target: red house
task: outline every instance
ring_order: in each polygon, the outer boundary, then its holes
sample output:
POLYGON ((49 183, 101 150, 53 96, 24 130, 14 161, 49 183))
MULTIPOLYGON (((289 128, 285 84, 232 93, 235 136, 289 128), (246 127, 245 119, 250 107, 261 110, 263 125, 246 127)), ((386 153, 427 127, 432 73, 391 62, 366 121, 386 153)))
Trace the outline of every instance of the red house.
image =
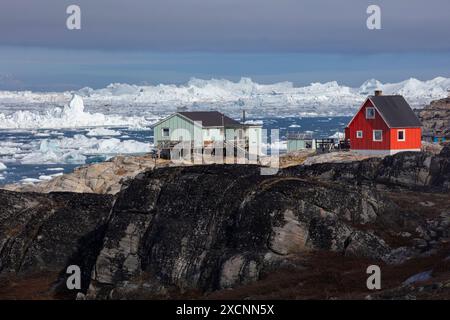
POLYGON ((369 96, 345 129, 345 136, 350 142, 350 149, 365 154, 393 154, 404 151, 421 151, 421 123, 409 105, 403 97, 399 95, 382 95, 382 91, 376 90, 374 96, 369 96))

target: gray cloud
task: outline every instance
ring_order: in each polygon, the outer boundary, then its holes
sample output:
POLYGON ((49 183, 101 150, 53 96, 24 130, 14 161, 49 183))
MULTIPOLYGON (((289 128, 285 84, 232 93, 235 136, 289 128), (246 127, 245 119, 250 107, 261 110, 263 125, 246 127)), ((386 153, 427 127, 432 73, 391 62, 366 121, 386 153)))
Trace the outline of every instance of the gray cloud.
POLYGON ((0 45, 27 46, 39 46, 53 48, 64 48, 126 50, 239 52, 334 52, 368 53, 418 51, 450 51, 450 20, 448 16, 450 5, 449 0, 340 0, 149 0, 80 0, 76 1, 46 0, 2 0, 0 7, 0 45), (69 31, 65 28, 66 8, 69 4, 79 4, 82 10, 82 31, 69 31), (379 4, 382 9, 382 30, 370 31, 365 27, 366 9, 369 4, 379 4))

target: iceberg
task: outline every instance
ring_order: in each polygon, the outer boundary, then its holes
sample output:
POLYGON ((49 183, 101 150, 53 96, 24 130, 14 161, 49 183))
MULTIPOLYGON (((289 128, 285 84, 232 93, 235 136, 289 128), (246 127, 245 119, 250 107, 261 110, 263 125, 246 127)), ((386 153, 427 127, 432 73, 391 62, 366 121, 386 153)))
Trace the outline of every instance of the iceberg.
POLYGON ((0 113, 0 128, 5 129, 29 129, 64 128, 76 128, 106 126, 115 126, 138 127, 148 126, 149 124, 143 117, 128 117, 113 115, 107 115, 100 113, 93 113, 85 112, 83 100, 80 96, 75 94, 68 105, 65 105, 63 109, 58 107, 48 110, 43 114, 34 111, 24 110, 20 110, 8 115, 4 113, 0 113))
POLYGON ((332 135, 327 138, 333 139, 337 139, 341 140, 345 138, 345 133, 337 131, 338 132, 336 132, 332 135))
POLYGON ((95 129, 91 129, 85 134, 88 136, 119 136, 122 134, 118 131, 104 128, 93 128, 95 129))
POLYGON ((4 165, 1 161, 0 164, 0 171, 6 170, 7 169, 6 165, 4 165))

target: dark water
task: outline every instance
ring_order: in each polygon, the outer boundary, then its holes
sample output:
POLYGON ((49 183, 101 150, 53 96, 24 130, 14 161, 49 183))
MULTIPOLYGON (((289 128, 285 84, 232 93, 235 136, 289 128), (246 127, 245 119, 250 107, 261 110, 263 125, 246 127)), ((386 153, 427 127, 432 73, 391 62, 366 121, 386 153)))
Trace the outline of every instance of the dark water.
POLYGON ((289 117, 287 118, 271 118, 263 119, 263 128, 270 129, 280 129, 280 140, 285 140, 288 132, 298 132, 313 131, 313 138, 325 138, 332 135, 338 131, 343 132, 344 128, 351 119, 351 117, 325 117, 303 118, 289 117), (297 125, 301 127, 296 127, 297 125))
MULTIPOLYGON (((263 128, 268 129, 280 129, 279 134, 280 140, 286 140, 286 136, 288 132, 301 132, 310 131, 315 138, 324 138, 334 134, 338 131, 343 132, 343 129, 351 118, 349 117, 325 117, 303 118, 291 117, 283 118, 261 118, 256 121, 263 121, 263 128)), ((14 160, 14 156, 0 154, 0 162, 2 162, 7 166, 6 170, 0 171, 0 185, 22 181, 25 179, 37 179, 43 176, 48 176, 61 173, 69 173, 82 164, 78 163, 66 163, 44 164, 40 163, 32 164, 21 164, 19 160, 14 160)), ((78 134, 86 134, 87 129, 78 129, 74 130, 35 130, 34 132, 28 131, 0 131, 0 144, 8 142, 24 143, 25 147, 21 147, 20 152, 25 154, 34 150, 27 150, 33 143, 45 139, 50 140, 62 137, 72 137, 78 134)), ((151 129, 145 130, 136 130, 125 128, 112 128, 116 131, 119 131, 121 135, 112 137, 122 141, 127 140, 132 140, 147 143, 153 143, 153 133, 151 129)), ((115 154, 93 154, 87 156, 85 163, 91 163, 104 161, 115 154)), ((111 137, 96 137, 98 139, 106 139, 111 137)), ((270 133, 268 133, 268 139, 270 143, 270 133)))

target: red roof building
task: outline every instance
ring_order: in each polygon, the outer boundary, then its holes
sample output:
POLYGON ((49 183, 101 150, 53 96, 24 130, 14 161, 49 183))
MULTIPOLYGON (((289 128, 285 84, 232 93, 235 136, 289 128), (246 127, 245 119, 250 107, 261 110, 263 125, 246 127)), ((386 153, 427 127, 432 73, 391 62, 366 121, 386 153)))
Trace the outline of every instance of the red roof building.
POLYGON ((369 96, 345 129, 345 136, 350 142, 350 149, 365 154, 393 154, 404 151, 421 151, 421 123, 403 96, 397 95, 382 95, 382 91, 375 91, 375 96, 369 96))

